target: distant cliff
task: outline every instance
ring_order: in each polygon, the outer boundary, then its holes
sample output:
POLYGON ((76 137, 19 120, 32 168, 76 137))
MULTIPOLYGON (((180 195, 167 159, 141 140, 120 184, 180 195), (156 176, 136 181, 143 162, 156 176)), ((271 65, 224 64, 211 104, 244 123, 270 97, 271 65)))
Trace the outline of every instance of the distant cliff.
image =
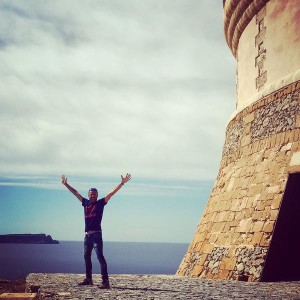
POLYGON ((58 240, 53 240, 51 236, 50 235, 42 234, 8 234, 6 235, 0 235, 0 243, 14 243, 33 244, 59 244, 58 240))

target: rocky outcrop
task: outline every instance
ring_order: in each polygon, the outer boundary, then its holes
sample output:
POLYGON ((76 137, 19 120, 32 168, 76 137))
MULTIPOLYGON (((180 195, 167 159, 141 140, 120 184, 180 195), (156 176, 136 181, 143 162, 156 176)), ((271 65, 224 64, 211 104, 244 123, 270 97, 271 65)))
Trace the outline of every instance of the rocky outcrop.
POLYGON ((42 234, 8 234, 6 235, 0 235, 0 243, 14 243, 33 244, 59 244, 58 240, 53 240, 51 236, 50 235, 42 234))

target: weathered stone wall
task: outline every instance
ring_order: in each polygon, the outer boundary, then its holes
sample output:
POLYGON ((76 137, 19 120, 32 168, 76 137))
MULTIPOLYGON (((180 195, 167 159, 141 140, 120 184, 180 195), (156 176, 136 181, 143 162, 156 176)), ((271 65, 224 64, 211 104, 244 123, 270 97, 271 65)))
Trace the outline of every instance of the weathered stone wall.
POLYGON ((299 96, 300 84, 300 11, 299 0, 224 0, 224 28, 226 40, 237 61, 237 107, 227 127, 223 153, 218 175, 203 216, 198 226, 195 236, 176 274, 205 278, 234 279, 249 281, 258 281, 262 279, 263 272, 288 178, 290 172, 300 172, 300 100, 299 96))
POLYGON ((177 272, 178 275, 197 276, 201 278, 234 279, 252 281, 260 281, 267 253, 282 199, 289 172, 300 171, 300 80, 263 98, 246 108, 234 117, 227 126, 226 137, 219 173, 203 216, 200 222, 193 240, 177 272))

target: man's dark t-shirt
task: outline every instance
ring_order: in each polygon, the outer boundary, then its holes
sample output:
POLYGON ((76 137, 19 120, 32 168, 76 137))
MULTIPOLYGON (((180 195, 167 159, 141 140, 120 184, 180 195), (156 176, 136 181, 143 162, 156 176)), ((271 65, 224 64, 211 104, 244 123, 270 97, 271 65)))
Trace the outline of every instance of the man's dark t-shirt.
POLYGON ((95 202, 93 202, 83 197, 82 202, 82 206, 84 207, 85 223, 85 232, 92 231, 101 231, 101 224, 104 207, 106 205, 105 198, 100 199, 95 202))

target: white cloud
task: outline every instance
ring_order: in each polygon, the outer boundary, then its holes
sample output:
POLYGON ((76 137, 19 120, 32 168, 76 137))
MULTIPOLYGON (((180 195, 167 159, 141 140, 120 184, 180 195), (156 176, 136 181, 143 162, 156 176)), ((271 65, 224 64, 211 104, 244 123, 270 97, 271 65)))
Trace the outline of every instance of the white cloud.
POLYGON ((164 0, 140 1, 134 0, 90 1, 63 0, 47 2, 25 1, 2 1, 0 5, 0 106, 0 134, 1 175, 11 174, 52 175, 61 173, 96 176, 111 176, 129 171, 137 177, 148 178, 213 179, 216 174, 224 141, 225 125, 234 108, 234 62, 223 38, 222 3, 214 4, 209 1, 187 0, 164 0))

